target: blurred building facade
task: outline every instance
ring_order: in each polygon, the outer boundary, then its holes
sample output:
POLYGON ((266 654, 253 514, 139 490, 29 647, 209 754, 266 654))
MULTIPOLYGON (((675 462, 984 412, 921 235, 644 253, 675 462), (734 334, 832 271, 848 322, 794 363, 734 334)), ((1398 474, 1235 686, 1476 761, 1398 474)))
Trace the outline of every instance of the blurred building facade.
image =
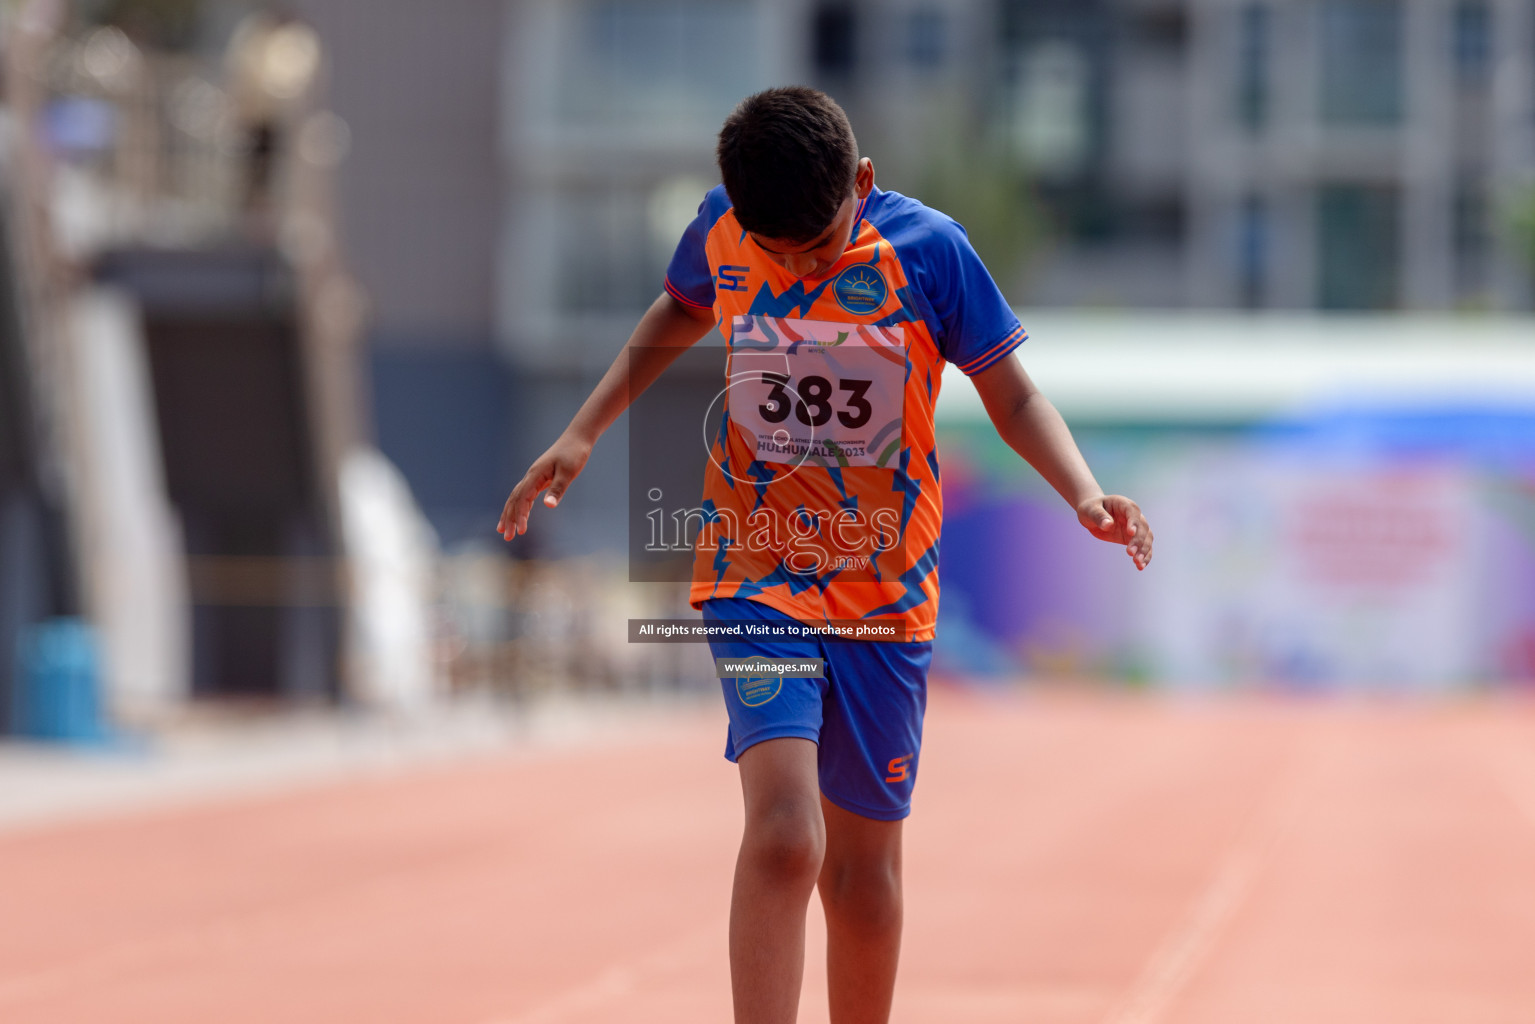
MULTIPOLYGON (((1532 276, 1507 232, 1510 204, 1535 181, 1535 11, 1526 0, 530 0, 482 0, 445 12, 400 0, 303 0, 294 5, 328 42, 328 90, 354 137, 339 194, 349 250, 371 301, 369 330, 381 445, 402 465, 447 543, 479 537, 510 483, 574 407, 656 293, 674 243, 716 175, 711 152, 719 123, 740 96, 775 83, 810 82, 845 104, 884 186, 915 194, 961 219, 1009 295, 1022 306, 1375 310, 1528 309, 1532 276)), ((617 493, 591 485, 525 551, 565 554, 602 535, 617 493)), ((622 475, 622 443, 598 450, 592 480, 622 475)))
POLYGON ((1303 4, 1201 2, 1188 6, 1189 164, 1183 177, 1188 214, 1189 301, 1196 306, 1311 307, 1327 310, 1388 309, 1529 308, 1531 272, 1518 259, 1507 236, 1508 206, 1535 173, 1535 6, 1515 0, 1332 0, 1303 4))
POLYGON ((964 220, 1011 295, 1026 305, 1374 310, 1526 309, 1532 274, 1510 233, 1511 207, 1535 185, 1535 10, 1523 0, 993 0, 737 3, 593 1, 510 4, 502 127, 510 197, 501 268, 502 331, 519 358, 572 365, 562 332, 608 331, 648 300, 693 190, 712 179, 712 132, 733 100, 756 87, 793 80, 819 84, 845 103, 885 185, 926 197, 964 220), (987 205, 971 194, 991 185, 1013 193, 987 205))
POLYGON ((1003 92, 1010 92, 1013 130, 1040 193, 1054 210, 1056 232, 1019 285, 1018 298, 1026 304, 1352 310, 1528 309, 1532 273, 1511 233, 1511 207, 1527 198, 1535 173, 1535 9, 1519 0, 1117 0, 1072 4, 1046 2, 1005 5, 1003 92))

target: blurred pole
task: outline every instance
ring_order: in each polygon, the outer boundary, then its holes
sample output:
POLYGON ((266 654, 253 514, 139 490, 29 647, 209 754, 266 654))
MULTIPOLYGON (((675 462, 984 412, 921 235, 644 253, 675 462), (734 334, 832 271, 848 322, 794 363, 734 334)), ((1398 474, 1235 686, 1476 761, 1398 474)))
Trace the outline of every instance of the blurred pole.
MULTIPOLYGON (((280 204, 275 214, 278 243, 295 270, 298 284, 298 313, 306 373, 306 399, 322 486, 321 493, 332 536, 340 538, 347 559, 363 558, 363 551, 345 528, 341 489, 346 464, 371 443, 371 430, 363 400, 360 344, 366 315, 365 297, 347 268, 341 244, 335 196, 336 172, 350 151, 350 130, 345 121, 322 105, 326 65, 316 37, 316 66, 301 92, 293 96, 279 180, 280 204)), ((364 700, 374 691, 363 677, 369 665, 357 618, 359 595, 348 592, 342 630, 342 687, 347 696, 364 700)))
MULTIPOLYGON (((6 329, 15 332, 18 351, 22 354, 31 414, 28 424, 35 463, 35 482, 47 507, 68 519, 71 535, 78 537, 80 524, 71 516, 73 491, 81 483, 71 476, 70 465, 79 438, 70 403, 68 354, 60 343, 63 313, 61 299, 68 284, 69 269, 60 264, 51 242, 52 227, 49 206, 49 156, 38 143, 36 132, 43 105, 49 50, 61 18, 67 13, 62 4, 33 0, 3 22, 5 54, 4 82, 12 123, 5 191, 9 286, 16 299, 6 329)), ((58 573, 61 610, 73 610, 79 590, 78 565, 69 564, 58 573)), ((66 563, 74 561, 68 551, 60 552, 66 563)))

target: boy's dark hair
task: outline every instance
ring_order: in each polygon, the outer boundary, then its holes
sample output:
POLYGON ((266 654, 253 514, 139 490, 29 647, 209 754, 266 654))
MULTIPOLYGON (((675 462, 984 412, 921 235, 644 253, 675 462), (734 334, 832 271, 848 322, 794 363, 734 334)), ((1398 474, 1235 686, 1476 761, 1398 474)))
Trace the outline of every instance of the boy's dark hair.
POLYGON ((845 199, 853 194, 858 160, 857 143, 845 112, 830 96, 806 86, 772 88, 745 98, 727 118, 718 136, 717 158, 724 186, 742 228, 763 237, 799 243, 814 240, 825 231, 845 199))

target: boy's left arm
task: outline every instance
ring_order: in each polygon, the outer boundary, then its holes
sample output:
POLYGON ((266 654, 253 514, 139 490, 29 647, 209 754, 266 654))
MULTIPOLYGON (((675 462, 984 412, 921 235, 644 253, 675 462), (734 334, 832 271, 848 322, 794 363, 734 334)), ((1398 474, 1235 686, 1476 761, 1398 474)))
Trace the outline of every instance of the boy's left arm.
POLYGON ((1032 382, 1015 355, 1004 358, 971 378, 998 433, 1009 446, 1026 460, 1075 510, 1082 525, 1102 541, 1124 544, 1137 569, 1143 570, 1151 559, 1153 534, 1138 505, 1126 496, 1103 494, 1058 411, 1032 382))

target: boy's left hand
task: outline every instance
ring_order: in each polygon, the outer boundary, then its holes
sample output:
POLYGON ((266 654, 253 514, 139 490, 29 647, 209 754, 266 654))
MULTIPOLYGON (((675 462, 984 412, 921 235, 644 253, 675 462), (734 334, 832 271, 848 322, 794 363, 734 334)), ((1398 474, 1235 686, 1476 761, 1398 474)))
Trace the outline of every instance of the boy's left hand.
POLYGON ((1080 521, 1096 538, 1112 543, 1123 543, 1138 570, 1143 570, 1151 560, 1153 534, 1138 505, 1129 498, 1119 495, 1107 495, 1084 500, 1076 509, 1080 521))

